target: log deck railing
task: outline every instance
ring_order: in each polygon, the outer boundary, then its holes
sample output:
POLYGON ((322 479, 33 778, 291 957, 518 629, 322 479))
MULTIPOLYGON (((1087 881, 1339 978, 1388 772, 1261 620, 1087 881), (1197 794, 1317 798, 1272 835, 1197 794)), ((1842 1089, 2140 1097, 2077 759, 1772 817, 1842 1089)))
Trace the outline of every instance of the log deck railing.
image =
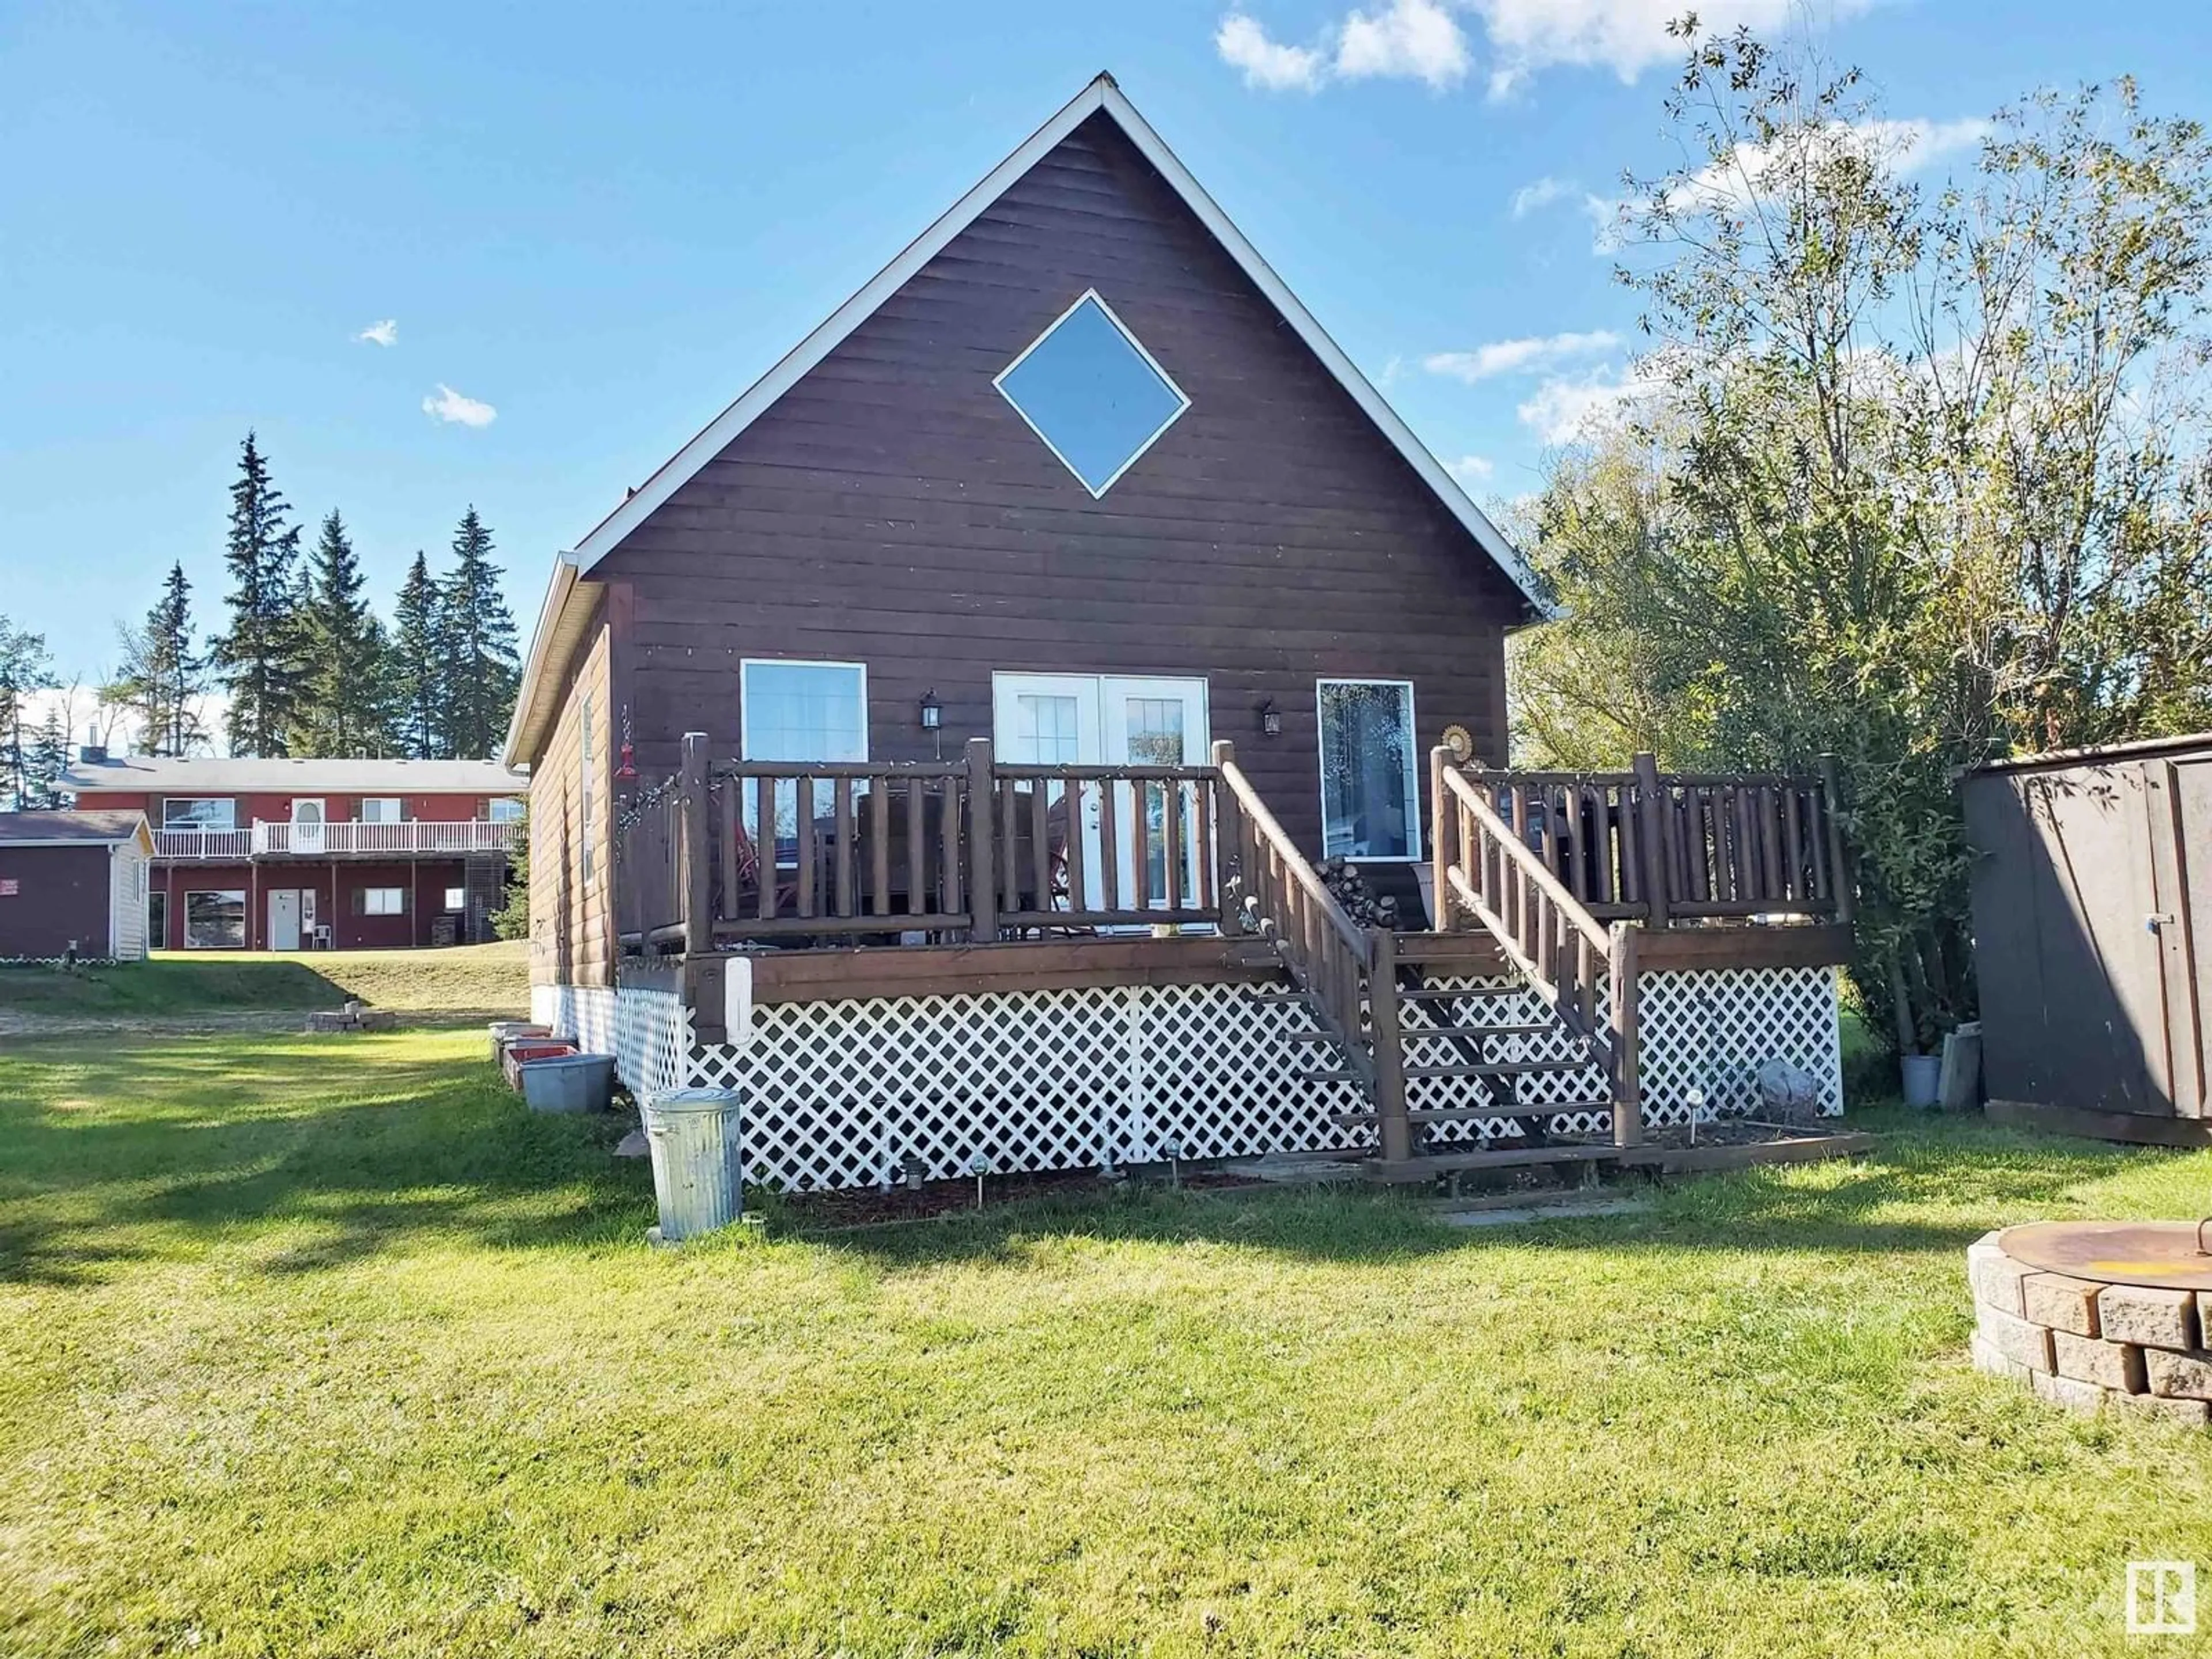
POLYGON ((703 738, 686 737, 679 774, 641 795, 622 813, 616 833, 617 933, 625 946, 704 952, 756 943, 896 943, 909 936, 964 942, 1163 925, 1219 924, 1218 773, 1210 766, 1013 764, 996 762, 989 739, 974 739, 958 761, 709 763, 703 738))

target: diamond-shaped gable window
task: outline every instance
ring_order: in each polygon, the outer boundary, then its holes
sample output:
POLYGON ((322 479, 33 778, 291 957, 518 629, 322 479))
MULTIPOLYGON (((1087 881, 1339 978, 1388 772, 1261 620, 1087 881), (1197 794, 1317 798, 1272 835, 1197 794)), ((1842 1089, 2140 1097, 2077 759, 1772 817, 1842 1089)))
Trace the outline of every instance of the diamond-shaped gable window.
POLYGON ((1093 290, 1086 293, 995 379, 994 384, 1042 440, 1096 498, 1102 495, 1188 407, 1190 401, 1093 290))

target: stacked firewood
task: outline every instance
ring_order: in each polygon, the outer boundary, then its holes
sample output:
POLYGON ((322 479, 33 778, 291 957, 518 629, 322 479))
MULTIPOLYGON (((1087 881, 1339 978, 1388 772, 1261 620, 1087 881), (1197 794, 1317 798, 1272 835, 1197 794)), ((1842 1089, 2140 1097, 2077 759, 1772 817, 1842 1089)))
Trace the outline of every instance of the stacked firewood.
POLYGON ((1398 926, 1398 906, 1395 896, 1376 895, 1359 870, 1339 855, 1322 860, 1316 867, 1330 895, 1354 923, 1364 927, 1394 929, 1398 926))

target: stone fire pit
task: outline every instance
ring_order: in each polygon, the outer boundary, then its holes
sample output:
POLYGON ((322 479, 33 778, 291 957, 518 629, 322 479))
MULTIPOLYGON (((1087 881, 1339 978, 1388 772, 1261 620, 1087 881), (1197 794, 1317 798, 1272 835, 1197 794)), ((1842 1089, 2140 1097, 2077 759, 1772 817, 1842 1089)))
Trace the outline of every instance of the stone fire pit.
POLYGON ((2030 1387, 2042 1400, 2082 1413, 2113 1408, 2204 1427, 2212 1407, 2212 1353, 2205 1345, 2212 1323, 2212 1255, 2200 1254, 2196 1223, 2039 1223, 1990 1233, 1968 1249, 1968 1272, 1977 1313, 1972 1353, 1977 1368, 2030 1387))

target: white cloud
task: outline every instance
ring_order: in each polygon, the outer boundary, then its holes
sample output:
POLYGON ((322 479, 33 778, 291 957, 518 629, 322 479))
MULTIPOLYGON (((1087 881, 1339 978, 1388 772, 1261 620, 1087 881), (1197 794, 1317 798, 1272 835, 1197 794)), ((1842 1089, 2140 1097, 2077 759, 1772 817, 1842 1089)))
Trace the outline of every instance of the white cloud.
POLYGON ((387 348, 397 343, 397 319, 386 319, 375 322, 353 337, 356 343, 368 343, 387 348))
POLYGON ((1330 78, 1401 78, 1419 80, 1438 90, 1463 80, 1473 61, 1464 35, 1443 0, 1390 0, 1371 14, 1356 9, 1322 33, 1314 46, 1296 46, 1273 40, 1256 19, 1243 11, 1231 11, 1218 25, 1213 41, 1221 60, 1240 71, 1247 86, 1273 90, 1315 90, 1330 78))
MULTIPOLYGON (((1632 82, 1649 68, 1677 64, 1686 51, 1685 42, 1667 33, 1667 24, 1687 9, 1682 0, 1474 0, 1497 61, 1489 81, 1493 95, 1509 94, 1538 70, 1555 65, 1609 69, 1624 82, 1632 82)), ((1723 37, 1742 24, 1765 34, 1789 27, 1800 16, 1802 0, 1705 0, 1694 9, 1703 33, 1723 37)), ((1873 0, 1826 0, 1824 13, 1837 20, 1868 9, 1873 0)))
POLYGON ((1462 80, 1471 63, 1466 42, 1456 22, 1437 0, 1391 0, 1388 9, 1371 15, 1356 9, 1346 17, 1339 33, 1335 71, 1345 78, 1400 77, 1418 79, 1437 90, 1462 80))
POLYGON ((424 412, 441 422, 462 424, 472 428, 487 427, 495 420, 497 412, 494 406, 461 394, 441 383, 434 395, 424 398, 421 405, 424 412))
POLYGON ((1567 360, 1610 351, 1620 344, 1619 335, 1603 330, 1583 332, 1565 332, 1548 337, 1533 337, 1488 343, 1471 351, 1436 353, 1423 359, 1423 366, 1429 373, 1449 376, 1470 384, 1500 374, 1534 371, 1567 360))
POLYGON ((1577 192, 1577 187, 1571 182, 1547 175, 1517 189, 1510 199, 1510 216, 1517 221, 1543 207, 1577 192))
POLYGON ((1653 372, 1619 371, 1607 365, 1578 378, 1558 377, 1542 382, 1530 398, 1516 407, 1517 418, 1549 444, 1565 445, 1583 440, 1625 418, 1638 405, 1663 391, 1665 381, 1653 372))
POLYGON ((1469 454, 1446 464, 1446 470, 1463 484, 1472 485, 1489 480, 1494 473, 1494 463, 1489 459, 1481 455, 1469 454))
POLYGON ((1325 67, 1325 54, 1318 49, 1285 45, 1271 40, 1260 23, 1246 14, 1232 13, 1221 21, 1215 37, 1215 46, 1222 60, 1241 71, 1246 85, 1272 90, 1314 89, 1320 85, 1325 67))

